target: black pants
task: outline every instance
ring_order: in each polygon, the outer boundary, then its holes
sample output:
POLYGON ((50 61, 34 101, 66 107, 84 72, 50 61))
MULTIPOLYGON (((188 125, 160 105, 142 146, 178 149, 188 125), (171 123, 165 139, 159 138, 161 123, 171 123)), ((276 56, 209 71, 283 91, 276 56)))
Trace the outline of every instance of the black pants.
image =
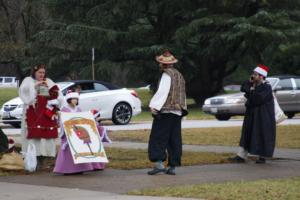
POLYGON ((168 157, 168 166, 180 166, 181 164, 182 147, 181 128, 181 121, 182 117, 171 113, 164 113, 166 114, 161 114, 157 117, 154 117, 149 141, 148 152, 148 156, 150 161, 155 162, 160 160, 165 161, 168 157))

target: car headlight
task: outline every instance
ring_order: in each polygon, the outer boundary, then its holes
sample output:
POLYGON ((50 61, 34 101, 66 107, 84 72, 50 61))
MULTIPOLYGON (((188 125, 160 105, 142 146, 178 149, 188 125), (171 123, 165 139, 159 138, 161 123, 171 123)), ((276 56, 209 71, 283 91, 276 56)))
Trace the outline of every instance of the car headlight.
POLYGON ((228 104, 232 104, 241 103, 244 101, 242 99, 234 98, 227 98, 229 99, 225 99, 225 103, 228 104))
POLYGON ((204 103, 206 105, 210 105, 210 99, 206 99, 204 103))

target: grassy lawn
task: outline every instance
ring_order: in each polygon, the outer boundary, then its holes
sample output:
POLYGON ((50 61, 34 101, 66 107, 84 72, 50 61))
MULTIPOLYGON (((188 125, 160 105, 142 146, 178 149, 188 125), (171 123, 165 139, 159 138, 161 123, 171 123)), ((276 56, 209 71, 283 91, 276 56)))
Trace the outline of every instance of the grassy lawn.
MULTIPOLYGON (((129 149, 109 148, 105 148, 106 152, 108 156, 109 161, 107 167, 115 169, 137 169, 150 168, 154 166, 148 159, 147 150, 137 149, 129 149)), ((234 154, 223 153, 217 154, 219 153, 201 152, 183 152, 182 161, 182 165, 185 166, 197 165, 206 164, 215 164, 228 163, 227 158, 234 154)))
MULTIPOLYGON (((212 115, 206 114, 202 111, 200 107, 199 108, 195 108, 196 107, 192 108, 188 108, 188 112, 189 112, 188 116, 185 117, 186 120, 203 120, 214 119, 216 118, 212 115)), ((141 114, 132 117, 132 121, 133 123, 135 122, 148 121, 152 121, 153 119, 150 111, 148 110, 143 110, 141 114)), ((242 118, 240 117, 233 117, 233 119, 238 118, 242 118)))
MULTIPOLYGON (((147 150, 137 149, 110 148, 105 148, 106 153, 110 162, 107 165, 108 168, 117 169, 122 169, 126 170, 139 169, 150 168, 154 166, 148 159, 147 150)), ((227 153, 222 153, 200 152, 183 152, 182 161, 183 166, 199 165, 208 164, 217 164, 228 163, 227 158, 233 156, 233 154, 227 153)), ((43 165, 39 171, 34 173, 52 173, 55 162, 55 159, 46 159, 43 164, 43 165)), ((0 176, 8 176, 25 174, 25 171, 4 171, 0 170, 0 176)), ((20 150, 20 147, 17 148, 20 150)))
MULTIPOLYGON (((152 119, 151 113, 149 110, 148 106, 151 99, 153 95, 151 91, 149 90, 141 89, 137 89, 139 90, 136 90, 142 102, 142 113, 138 115, 133 117, 132 120, 133 122, 146 121, 151 121, 152 119)), ((186 118, 186 119, 191 120, 211 119, 215 119, 216 118, 212 115, 206 114, 203 112, 202 113, 201 107, 197 106, 194 101, 194 100, 189 98, 188 100, 187 98, 187 102, 189 114, 186 118)))
POLYGON ((264 200, 268 199, 277 200, 288 199, 292 200, 296 199, 300 199, 300 194, 299 190, 300 186, 300 177, 295 178, 285 179, 269 180, 247 181, 228 182, 224 183, 213 184, 190 185, 174 187, 170 187, 155 189, 147 189, 139 191, 133 191, 128 194, 135 195, 160 196, 182 197, 189 198, 198 198, 212 200, 232 200, 236 199, 243 200, 264 200))
POLYGON ((18 96, 18 90, 15 88, 0 88, 0 107, 2 107, 3 103, 4 103, 9 100, 13 98, 18 96))
MULTIPOLYGON (((204 145, 218 145, 237 146, 240 138, 241 131, 241 127, 228 127, 224 128, 209 128, 187 129, 183 129, 182 135, 184 144, 204 145)), ((277 126, 277 130, 276 147, 283 148, 300 148, 300 125, 289 125, 287 126, 277 126)), ((115 141, 127 141, 144 142, 148 142, 149 135, 151 130, 135 130, 137 131, 131 130, 133 131, 115 131, 110 134, 110 137, 115 141)))

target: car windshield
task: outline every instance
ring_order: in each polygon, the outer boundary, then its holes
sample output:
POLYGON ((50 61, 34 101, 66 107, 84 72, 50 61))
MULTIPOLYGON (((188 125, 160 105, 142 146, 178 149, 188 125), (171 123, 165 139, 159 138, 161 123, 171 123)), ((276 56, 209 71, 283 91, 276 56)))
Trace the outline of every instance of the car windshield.
POLYGON ((70 85, 74 83, 70 82, 59 82, 57 83, 56 83, 60 90, 63 90, 70 85))
POLYGON ((273 89, 278 80, 277 78, 267 78, 266 80, 269 82, 272 87, 273 89))

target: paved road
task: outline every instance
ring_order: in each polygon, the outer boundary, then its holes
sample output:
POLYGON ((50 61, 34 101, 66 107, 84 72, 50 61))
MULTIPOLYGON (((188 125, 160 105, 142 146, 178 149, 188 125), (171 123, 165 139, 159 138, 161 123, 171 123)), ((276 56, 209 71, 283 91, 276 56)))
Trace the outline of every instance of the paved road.
MULTIPOLYGON (((269 161, 265 164, 255 164, 253 160, 245 164, 226 164, 204 165, 184 167, 177 168, 177 176, 161 174, 154 176, 150 176, 146 174, 149 169, 129 170, 124 170, 106 169, 103 171, 91 172, 80 175, 70 175, 66 176, 56 175, 52 173, 36 173, 32 175, 6 176, 0 177, 0 182, 26 184, 30 185, 56 187, 67 188, 75 188, 84 190, 108 192, 120 194, 126 194, 128 191, 137 190, 148 188, 157 188, 171 186, 177 186, 190 184, 213 183, 220 183, 230 181, 272 179, 276 179, 298 177, 300 176, 300 161, 284 161, 279 160, 275 161, 269 161)), ((0 184, 0 199, 4 190, 0 184)), ((12 189, 8 191, 12 193, 12 189)))
POLYGON ((153 197, 137 196, 121 195, 112 193, 95 191, 86 190, 75 188, 70 189, 61 187, 53 187, 33 185, 29 185, 12 183, 8 183, 0 182, 0 195, 1 193, 0 199, 3 200, 87 200, 85 199, 92 200, 184 200, 182 199, 191 200, 193 199, 180 198, 162 197, 153 197))
MULTIPOLYGON (((192 184, 210 183, 231 181, 288 178, 300 176, 300 171, 299 150, 280 149, 276 149, 275 156, 286 158, 283 160, 275 160, 269 161, 264 165, 259 165, 251 161, 245 164, 233 164, 203 165, 177 168, 177 176, 162 175, 154 176, 145 175, 149 169, 131 170, 123 170, 107 169, 103 171, 93 172, 86 173, 82 175, 60 176, 49 173, 37 173, 30 175, 8 176, 0 177, 0 199, 11 200, 38 200, 36 199, 53 200, 76 200, 90 198, 88 199, 127 200, 127 199, 138 200, 142 199, 149 200, 153 198, 149 197, 139 197, 123 195, 129 191, 147 188, 156 188, 168 186, 192 184)), ((183 121, 183 127, 187 128, 241 126, 242 120, 231 120, 227 122, 221 122, 213 120, 205 120, 201 121, 183 121)), ((184 150, 189 151, 234 152, 238 149, 234 147, 209 146, 191 145, 184 145, 184 150)), ((143 123, 124 126, 107 126, 112 130, 124 130, 125 127, 129 130, 150 128, 151 123, 143 123)), ((146 148, 147 144, 141 143, 115 142, 113 145, 126 148, 146 148)), ((287 120, 282 124, 300 124, 300 119, 293 119, 287 120)), ((4 128, 5 132, 12 130, 15 131, 19 129, 14 129, 4 128)), ((165 199, 161 197, 153 199, 165 199)), ((17 134, 15 137, 20 138, 17 134)))
MULTIPOLYGON (((242 120, 231 120, 227 121, 209 120, 183 120, 182 125, 183 128, 199 128, 220 127, 237 127, 242 126, 242 120)), ((142 122, 140 123, 133 123, 126 125, 122 126, 118 125, 107 125, 104 127, 106 127, 110 130, 136 130, 147 129, 151 129, 152 122, 142 122)), ((2 125, 3 129, 3 130, 7 135, 16 134, 20 134, 20 129, 16 129, 12 128, 9 126, 2 125)), ((286 120, 279 125, 300 125, 300 121, 299 117, 294 119, 290 119, 286 120)))

